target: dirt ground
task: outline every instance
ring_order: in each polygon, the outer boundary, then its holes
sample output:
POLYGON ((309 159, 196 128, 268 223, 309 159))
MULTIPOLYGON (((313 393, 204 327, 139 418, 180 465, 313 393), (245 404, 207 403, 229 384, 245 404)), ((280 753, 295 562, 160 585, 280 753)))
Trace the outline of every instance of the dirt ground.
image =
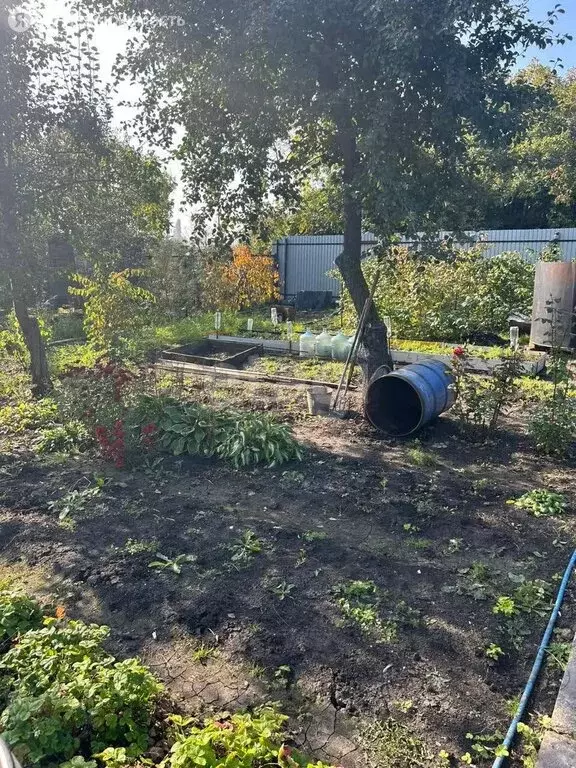
MULTIPOLYGON (((371 726, 392 717, 424 740, 431 751, 460 755, 471 748, 465 734, 505 731, 510 718, 508 701, 521 694, 548 616, 533 616, 522 651, 493 664, 483 653, 487 645, 499 642, 493 596, 511 594, 520 577, 546 580, 555 588, 575 543, 576 477, 574 466, 537 458, 519 428, 523 414, 517 413, 495 443, 479 446, 464 440, 449 415, 441 418, 414 441, 384 440, 358 415, 345 421, 305 415, 305 388, 198 379, 187 382, 186 393, 200 402, 278 412, 308 449, 303 463, 238 472, 219 462, 165 457, 123 473, 91 457, 37 457, 24 439, 0 438, 0 577, 12 572, 34 582, 31 589, 64 602, 68 615, 110 624, 117 653, 140 655, 166 683, 185 711, 235 708, 274 700, 290 714, 294 740, 314 756, 346 767, 387 766, 371 726), (334 587, 355 580, 372 581, 381 591, 379 614, 397 624, 397 638, 391 643, 344 617, 334 587), (536 487, 565 493, 570 512, 561 518, 535 518, 505 502, 536 487), (63 527, 48 504, 72 489, 90 486, 95 472, 107 478, 101 493, 63 527), (170 558, 191 554, 180 574, 149 568, 158 551, 170 558), (489 588, 466 588, 469 569, 480 562, 489 588), (261 542, 259 552, 243 552, 240 541, 249 531, 261 542)), ((546 668, 531 711, 551 714, 560 672, 546 668)), ((561 617, 559 638, 570 640, 576 614, 571 593, 561 617)))

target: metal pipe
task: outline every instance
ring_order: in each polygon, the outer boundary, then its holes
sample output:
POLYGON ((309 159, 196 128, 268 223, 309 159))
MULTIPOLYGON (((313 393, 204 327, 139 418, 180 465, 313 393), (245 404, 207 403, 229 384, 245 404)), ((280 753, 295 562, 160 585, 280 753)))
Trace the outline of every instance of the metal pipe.
POLYGON ((517 727, 523 718, 540 672, 546 651, 550 642, 571 575, 576 565, 576 550, 575 550, 566 568, 548 624, 537 653, 529 678, 522 695, 518 708, 505 737, 503 744, 508 754, 498 756, 493 763, 492 768, 502 768, 509 755, 510 750, 516 737, 517 727))

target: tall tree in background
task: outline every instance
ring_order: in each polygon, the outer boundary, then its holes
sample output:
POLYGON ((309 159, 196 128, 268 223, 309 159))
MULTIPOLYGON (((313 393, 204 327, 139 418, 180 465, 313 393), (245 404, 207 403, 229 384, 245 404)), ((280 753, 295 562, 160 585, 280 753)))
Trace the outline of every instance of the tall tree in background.
MULTIPOLYGON (((466 158, 466 137, 472 130, 496 136, 511 130, 503 108, 516 96, 509 77, 520 51, 530 43, 543 47, 551 40, 556 10, 541 24, 528 19, 526 5, 509 0, 258 0, 89 0, 89 5, 116 18, 131 18, 141 33, 129 50, 124 72, 144 82, 142 113, 147 131, 171 148, 180 128, 184 132, 176 153, 183 162, 189 201, 199 207, 205 220, 217 217, 224 228, 256 226, 263 202, 270 196, 292 196, 303 178, 317 167, 339 166, 344 218, 344 248, 337 263, 359 314, 369 293, 361 268, 361 233, 363 214, 373 223, 376 233, 385 244, 394 232, 434 227, 450 219, 453 226, 467 192, 461 171, 466 158)), ((367 320, 365 374, 389 359, 385 329, 373 308, 367 320)))
MULTIPOLYGON (((96 53, 92 46, 93 23, 77 8, 76 20, 67 25, 58 21, 54 28, 44 29, 41 18, 31 18, 32 23, 14 30, 16 17, 7 12, 0 17, 0 286, 7 279, 11 288, 11 300, 30 355, 33 391, 39 395, 51 388, 46 355, 37 320, 28 308, 46 294, 46 284, 54 284, 54 270, 46 251, 58 248, 79 255, 84 270, 97 263, 112 270, 143 264, 151 247, 157 245, 168 231, 171 207, 170 196, 173 184, 154 157, 137 150, 112 135, 109 128, 110 112, 107 95, 99 80, 96 53), (101 264, 103 257, 114 263, 101 264)), ((66 294, 67 274, 61 281, 66 294)))
POLYGON ((1 12, 0 23, 0 270, 9 277, 14 310, 30 355, 32 387, 35 394, 41 395, 50 388, 50 380, 44 343, 41 338, 37 319, 28 310, 33 281, 36 276, 33 255, 28 247, 31 222, 37 218, 36 201, 30 183, 30 159, 24 147, 61 126, 91 142, 99 141, 106 106, 94 75, 96 66, 89 25, 81 18, 73 35, 61 22, 50 37, 37 18, 22 16, 23 11, 32 9, 9 1, 1 12))
POLYGON ((568 227, 576 225, 576 70, 569 71, 563 76, 549 67, 534 61, 514 77, 515 82, 524 86, 531 94, 529 106, 518 119, 519 131, 508 145, 495 151, 475 148, 482 183, 487 195, 486 211, 481 225, 494 228, 507 228, 568 227))

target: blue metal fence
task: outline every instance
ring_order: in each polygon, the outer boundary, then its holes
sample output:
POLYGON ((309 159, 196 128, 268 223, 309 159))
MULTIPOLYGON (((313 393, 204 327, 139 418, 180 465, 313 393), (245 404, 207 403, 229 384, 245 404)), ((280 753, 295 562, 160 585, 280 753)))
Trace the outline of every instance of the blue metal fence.
MULTIPOLYGON (((282 294, 287 297, 296 295, 299 291, 331 291, 335 296, 339 295, 340 287, 339 281, 328 274, 336 269, 335 262, 343 247, 343 235, 321 235, 319 236, 292 236, 276 241, 275 253, 279 266, 282 294)), ((576 228, 553 229, 499 230, 472 231, 466 232, 461 244, 465 248, 481 243, 485 244, 485 255, 489 258, 505 251, 518 251, 530 262, 536 261, 540 253, 553 242, 558 243, 562 251, 563 260, 567 261, 576 260, 576 228)), ((363 237, 363 250, 368 251, 377 244, 375 237, 367 232, 363 237)), ((416 249, 422 244, 420 240, 403 238, 401 242, 416 249)), ((439 232, 438 240, 455 237, 451 232, 439 232)))

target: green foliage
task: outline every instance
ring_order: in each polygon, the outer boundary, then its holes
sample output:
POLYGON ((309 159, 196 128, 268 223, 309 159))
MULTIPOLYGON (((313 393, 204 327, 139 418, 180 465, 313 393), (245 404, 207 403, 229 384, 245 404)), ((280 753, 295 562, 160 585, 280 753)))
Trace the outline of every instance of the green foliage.
POLYGON ((246 562, 252 559, 254 555, 259 554, 262 550, 263 545, 261 541, 252 530, 247 530, 242 535, 239 541, 235 544, 231 546, 232 556, 232 561, 239 562, 246 562))
POLYGON ((53 501, 49 502, 49 509, 58 514, 58 519, 62 521, 70 516, 74 518, 86 512, 92 500, 101 494, 101 486, 97 483, 96 485, 81 489, 74 489, 68 492, 58 499, 53 501))
POLYGON ((81 622, 46 619, 44 628, 26 632, 0 662, 0 669, 5 676, 7 704, 0 718, 3 736, 22 760, 28 763, 41 764, 72 759, 78 753, 81 743, 94 754, 112 744, 126 747, 133 757, 142 753, 148 746, 148 730, 153 704, 162 687, 136 658, 118 662, 103 649, 102 644, 108 634, 108 628, 85 624, 81 622))
POLYGON ((164 405, 158 424, 161 437, 160 444, 177 455, 187 454, 210 457, 215 456, 229 460, 237 468, 263 462, 270 466, 275 466, 291 460, 302 460, 302 450, 292 436, 289 426, 276 423, 269 417, 265 415, 217 411, 198 404, 174 404, 164 405))
POLYGON ((572 397, 561 399, 552 398, 539 405, 529 421, 529 432, 533 439, 536 447, 539 452, 547 455, 565 457, 570 454, 576 440, 576 398, 572 397))
POLYGON ((21 402, 16 405, 10 405, 0 408, 0 431, 4 431, 10 433, 20 433, 27 430, 33 430, 38 429, 52 425, 58 420, 58 408, 56 403, 53 399, 47 398, 26 402, 21 402))
MULTIPOLYGON (((439 256, 427 256, 420 251, 412 253, 404 248, 394 248, 383 261, 383 272, 377 290, 375 300, 381 317, 390 316, 395 335, 405 339, 454 341, 459 342, 475 331, 501 333, 507 326, 507 317, 512 310, 529 311, 531 306, 535 268, 518 253, 503 253, 496 257, 488 259, 483 256, 481 248, 466 250, 446 251, 439 256)), ((357 316, 345 289, 343 295, 344 320, 347 326, 354 327, 357 316)), ((363 270, 367 281, 370 285, 377 265, 376 259, 370 258, 363 261, 363 270)))
POLYGON ((287 718, 270 708, 264 707, 249 714, 238 713, 217 718, 209 718, 202 727, 193 726, 188 728, 188 722, 178 719, 178 735, 167 761, 168 768, 193 768, 200 765, 204 768, 258 768, 264 764, 276 764, 284 725, 287 718))
POLYGON ((507 500, 507 504, 526 510, 535 517, 548 516, 558 516, 563 514, 566 509, 566 502, 565 497, 561 494, 551 492, 545 489, 535 489, 524 494, 517 499, 507 500))
POLYGON ((548 663, 550 667, 555 668, 562 672, 566 670, 572 647, 571 643, 565 642, 551 642, 547 649, 548 663))
POLYGON ((78 421, 69 421, 63 425, 59 425, 41 430, 40 436, 35 448, 40 454, 57 452, 70 453, 84 450, 88 445, 90 441, 90 437, 83 423, 78 421))
POLYGON ((69 293, 84 298, 84 325, 87 337, 94 349, 109 353, 117 349, 122 336, 143 326, 145 321, 144 312, 156 301, 152 293, 136 285, 132 281, 143 276, 145 272, 140 269, 128 269, 118 272, 106 273, 102 267, 97 266, 92 277, 76 274, 71 279, 77 284, 69 289, 69 293))
POLYGON ((460 422, 467 434, 474 439, 487 439, 496 431, 501 417, 517 400, 519 391, 517 382, 520 374, 523 357, 522 352, 512 351, 502 355, 500 363, 492 369, 489 378, 482 378, 466 370, 466 352, 453 355, 452 369, 456 399, 452 412, 460 422))
POLYGON ((149 563, 150 568, 161 571, 169 571, 177 575, 182 574, 182 565, 193 562, 196 560, 195 556, 187 554, 181 554, 173 558, 169 558, 161 553, 157 553, 156 556, 158 559, 149 563))
POLYGON ((345 620, 356 625, 364 632, 375 637, 377 642, 383 642, 387 643, 396 642, 399 626, 405 626, 416 627, 420 625, 420 613, 406 604, 405 601, 399 601, 388 610, 386 619, 382 618, 382 604, 387 594, 381 590, 371 581, 364 581, 357 580, 335 585, 333 592, 337 599, 337 603, 345 620))
MULTIPOLYGON (((0 328, 0 358, 4 356, 15 359, 23 369, 27 369, 30 362, 30 356, 21 330, 16 317, 14 310, 11 310, 6 317, 4 329, 0 328)), ((38 316, 37 319, 42 340, 46 342, 50 340, 52 336, 51 330, 45 320, 42 316, 38 316)))
POLYGON ((30 630, 40 627, 42 622, 42 615, 39 604, 33 599, 25 595, 5 590, 0 590, 0 643, 4 644, 6 641, 10 641, 30 630))
MULTIPOLYGON (((558 300, 549 300, 546 305, 546 316, 539 319, 542 324, 549 326, 545 335, 551 347, 547 367, 552 383, 552 388, 546 400, 535 408, 529 426, 529 431, 535 442, 538 451, 547 454, 559 456, 569 455, 576 440, 576 397, 574 393, 576 382, 574 375, 568 364, 568 358, 562 346, 564 340, 558 337, 558 329, 566 326, 566 319, 558 305, 558 300)), ((569 318, 573 321, 576 315, 569 318)))
POLYGON ((521 583, 510 595, 499 595, 492 609, 494 614, 499 617, 499 627, 502 637, 502 643, 506 649, 520 651, 526 638, 533 629, 534 617, 544 619, 550 611, 552 604, 552 588, 551 584, 543 580, 538 579, 530 581, 521 576, 514 576, 509 573, 509 578, 521 583))
POLYGON ((48 350, 50 368, 53 375, 58 376, 65 374, 74 369, 83 368, 92 369, 101 357, 101 353, 87 344, 71 344, 66 346, 52 347, 48 350))
POLYGON ((491 643, 485 650, 485 654, 490 660, 498 662, 505 654, 505 653, 501 647, 493 643, 491 643))

